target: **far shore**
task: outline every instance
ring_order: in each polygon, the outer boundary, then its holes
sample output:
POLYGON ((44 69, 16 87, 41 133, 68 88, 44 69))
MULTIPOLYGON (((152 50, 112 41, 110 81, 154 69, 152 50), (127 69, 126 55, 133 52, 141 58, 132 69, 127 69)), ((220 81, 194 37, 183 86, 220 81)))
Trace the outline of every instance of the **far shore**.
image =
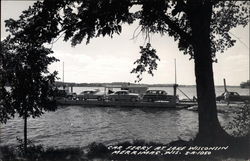
MULTIPOLYGON (((66 82, 56 82, 57 87, 58 86, 62 86, 65 85, 65 86, 82 87, 104 87, 110 85, 138 85, 150 87, 173 87, 174 83, 172 84, 162 84, 158 83, 154 84, 138 84, 126 82, 120 82, 104 83, 82 83, 66 82)), ((178 84, 179 87, 196 87, 196 85, 190 85, 178 84)), ((238 88, 240 88, 240 85, 227 85, 227 87, 238 88)), ((215 87, 224 87, 224 85, 215 85, 215 87)))

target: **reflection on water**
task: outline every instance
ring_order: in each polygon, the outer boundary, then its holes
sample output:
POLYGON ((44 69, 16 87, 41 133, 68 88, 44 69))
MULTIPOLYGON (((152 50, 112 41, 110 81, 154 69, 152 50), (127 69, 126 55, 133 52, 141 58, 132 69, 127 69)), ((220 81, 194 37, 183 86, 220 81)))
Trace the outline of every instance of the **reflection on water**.
MULTIPOLYGON (((49 112, 36 119, 28 118, 28 138, 33 140, 37 144, 42 144, 46 146, 65 147, 75 147, 79 146, 83 147, 93 142, 101 142, 107 144, 113 144, 118 142, 135 140, 136 139, 142 139, 150 141, 165 143, 178 139, 180 137, 187 140, 193 138, 197 131, 198 120, 197 113, 192 111, 182 110, 153 109, 147 108, 137 109, 139 108, 127 108, 91 107, 70 106, 66 107, 63 107, 54 112, 49 112)), ((15 119, 9 120, 7 124, 1 125, 1 144, 16 144, 16 137, 22 137, 23 131, 23 120, 16 117, 15 119)), ((220 119, 223 124, 225 123, 225 118, 220 115, 220 119)))

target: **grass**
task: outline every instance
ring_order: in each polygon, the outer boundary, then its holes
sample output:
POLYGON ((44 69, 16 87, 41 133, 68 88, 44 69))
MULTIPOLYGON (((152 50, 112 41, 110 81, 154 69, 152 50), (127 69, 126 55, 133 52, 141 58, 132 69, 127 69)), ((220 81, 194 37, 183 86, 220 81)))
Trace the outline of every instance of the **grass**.
MULTIPOLYGON (((110 147, 105 145, 101 143, 93 143, 89 145, 86 151, 81 148, 67 148, 63 149, 49 148, 45 148, 40 145, 37 146, 33 145, 28 147, 27 153, 25 158, 23 152, 19 146, 1 146, 0 148, 2 156, 0 156, 0 161, 94 161, 98 160, 103 161, 116 160, 123 161, 127 160, 146 161, 163 161, 178 160, 182 161, 189 160, 214 160, 218 161, 222 160, 225 161, 242 160, 246 160, 250 158, 249 149, 250 149, 249 142, 249 138, 244 138, 242 137, 240 141, 236 139, 231 145, 228 151, 222 151, 214 152, 213 155, 208 156, 204 155, 184 155, 185 150, 181 155, 128 155, 112 154, 115 150, 111 150, 110 147)), ((170 143, 166 145, 160 144, 162 143, 147 142, 143 140, 136 140, 132 142, 125 142, 119 143, 114 146, 121 147, 125 149, 130 146, 148 147, 152 146, 153 148, 161 146, 172 147, 180 147, 187 146, 185 147, 195 146, 192 141, 188 141, 178 140, 170 143)))
POLYGON ((4 146, 0 147, 0 148, 2 155, 2 161, 82 161, 86 160, 83 150, 80 148, 68 148, 62 149, 48 148, 46 149, 44 148, 40 145, 36 146, 28 147, 26 156, 25 156, 23 151, 19 151, 21 150, 17 147, 15 146, 4 146))

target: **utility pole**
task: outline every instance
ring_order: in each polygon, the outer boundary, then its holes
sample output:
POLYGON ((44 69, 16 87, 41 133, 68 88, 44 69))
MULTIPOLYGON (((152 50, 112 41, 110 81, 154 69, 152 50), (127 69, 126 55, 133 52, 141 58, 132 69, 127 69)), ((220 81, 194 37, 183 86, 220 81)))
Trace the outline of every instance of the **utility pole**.
POLYGON ((64 61, 63 63, 63 71, 62 80, 64 84, 64 61))
POLYGON ((63 89, 65 89, 64 78, 64 60, 63 62, 63 68, 62 79, 63 85, 63 89))
POLYGON ((174 95, 176 99, 177 90, 178 84, 177 83, 177 79, 176 66, 176 59, 174 59, 175 71, 175 84, 173 85, 174 91, 174 95))
POLYGON ((174 59, 175 71, 175 84, 177 84, 177 80, 176 67, 176 59, 174 59))
POLYGON ((224 80, 224 86, 225 92, 228 92, 226 84, 226 79, 224 77, 223 82, 224 80))

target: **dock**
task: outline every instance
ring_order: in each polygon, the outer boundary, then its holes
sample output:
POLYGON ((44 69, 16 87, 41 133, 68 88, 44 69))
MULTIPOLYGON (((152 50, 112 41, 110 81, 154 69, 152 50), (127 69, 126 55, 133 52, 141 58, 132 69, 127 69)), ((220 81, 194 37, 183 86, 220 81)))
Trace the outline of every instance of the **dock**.
POLYGON ((70 106, 68 105, 73 105, 93 107, 126 107, 141 108, 146 107, 155 108, 159 108, 178 109, 187 108, 189 107, 198 104, 194 102, 179 102, 179 103, 163 101, 159 102, 144 102, 138 101, 138 102, 120 101, 105 101, 89 100, 83 101, 85 100, 59 100, 57 101, 59 105, 70 106))

